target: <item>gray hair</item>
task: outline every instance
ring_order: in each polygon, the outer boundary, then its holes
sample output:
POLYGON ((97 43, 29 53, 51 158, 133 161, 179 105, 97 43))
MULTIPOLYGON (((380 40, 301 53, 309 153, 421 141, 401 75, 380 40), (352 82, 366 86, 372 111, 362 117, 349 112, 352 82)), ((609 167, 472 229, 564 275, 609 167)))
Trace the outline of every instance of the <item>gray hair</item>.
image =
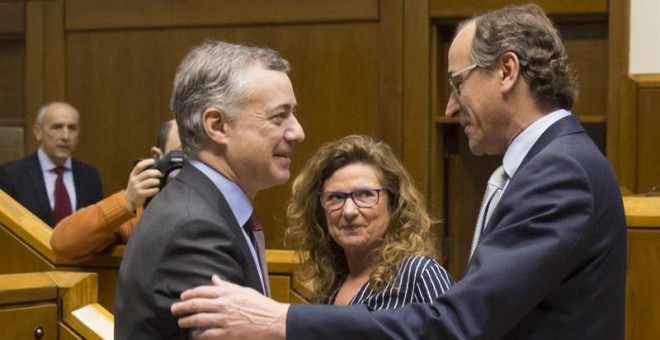
POLYGON ((190 156, 197 154, 202 144, 207 141, 202 124, 202 114, 207 108, 212 107, 221 111, 231 120, 236 119, 246 94, 246 82, 243 76, 248 67, 260 62, 266 69, 280 71, 288 73, 290 68, 288 62, 272 49, 238 45, 220 41, 208 41, 194 48, 181 62, 175 76, 170 103, 170 107, 176 119, 184 153, 190 156))
POLYGON ((46 114, 50 106, 50 103, 49 103, 42 105, 39 109, 35 120, 35 124, 42 126, 43 124, 44 117, 46 114))
POLYGON ((44 104, 38 109, 37 114, 35 121, 35 125, 42 126, 43 126, 43 121, 45 116, 50 109, 52 105, 63 105, 71 107, 73 110, 77 112, 77 109, 75 108, 71 105, 65 102, 61 102, 56 101, 52 102, 49 102, 44 104))
POLYGON ((564 45, 557 29, 539 6, 534 4, 518 6, 510 6, 481 15, 460 24, 459 30, 472 21, 477 25, 471 48, 471 54, 473 61, 483 69, 490 70, 504 52, 514 52, 521 61, 521 74, 528 80, 530 89, 537 103, 540 107, 549 109, 562 108, 570 110, 578 98, 578 86, 577 77, 573 67, 570 63, 564 45))

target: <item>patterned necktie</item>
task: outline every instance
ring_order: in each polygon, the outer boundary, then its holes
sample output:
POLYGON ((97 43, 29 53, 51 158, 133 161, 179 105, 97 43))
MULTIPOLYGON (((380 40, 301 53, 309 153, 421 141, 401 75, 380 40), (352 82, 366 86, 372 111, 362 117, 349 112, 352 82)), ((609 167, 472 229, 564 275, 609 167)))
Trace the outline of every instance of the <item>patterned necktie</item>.
POLYGON ((502 165, 494 171, 489 180, 480 209, 476 225, 470 252, 470 258, 471 258, 479 242, 480 237, 483 230, 487 224, 501 197, 503 189, 508 177, 502 165))
POLYGON ((58 166, 55 170, 57 177, 56 177, 54 194, 55 198, 55 202, 53 211, 54 219, 54 225, 56 225, 59 221, 72 213, 72 210, 70 198, 63 180, 63 173, 65 169, 64 167, 58 166))
POLYGON ((252 243, 256 251, 262 273, 262 279, 265 290, 265 295, 270 297, 270 292, 268 276, 268 271, 267 264, 265 256, 265 243, 264 234, 262 226, 255 213, 254 212, 246 223, 244 227, 249 236, 252 243))

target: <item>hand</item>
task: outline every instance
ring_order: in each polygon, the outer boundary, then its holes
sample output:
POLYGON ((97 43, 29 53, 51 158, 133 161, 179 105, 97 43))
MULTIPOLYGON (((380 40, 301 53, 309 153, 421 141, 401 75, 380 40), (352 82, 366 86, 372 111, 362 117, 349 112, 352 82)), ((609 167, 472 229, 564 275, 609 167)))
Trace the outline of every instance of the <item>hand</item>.
POLYGON ((129 210, 134 213, 136 209, 143 206, 147 198, 151 197, 157 194, 159 191, 160 178, 162 175, 160 171, 155 169, 147 169, 155 163, 154 159, 148 158, 137 163, 130 174, 126 188, 125 203, 129 210))
POLYGON ((215 274, 212 278, 213 286, 201 286, 183 292, 181 296, 182 301, 172 305, 171 312, 180 317, 178 323, 181 328, 193 328, 192 335, 194 339, 285 339, 286 317, 289 305, 276 302, 264 296, 252 289, 246 288, 222 280, 215 274))

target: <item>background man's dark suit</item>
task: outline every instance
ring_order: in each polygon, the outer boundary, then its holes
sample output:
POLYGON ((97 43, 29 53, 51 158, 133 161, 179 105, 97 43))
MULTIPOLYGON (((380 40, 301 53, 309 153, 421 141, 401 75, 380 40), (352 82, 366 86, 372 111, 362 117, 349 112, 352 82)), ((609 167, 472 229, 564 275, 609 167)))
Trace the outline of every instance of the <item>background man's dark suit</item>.
POLYGON ((333 308, 292 304, 287 317, 287 339, 383 339, 388 338, 413 339, 623 339, 626 266, 626 225, 618 184, 609 164, 572 114, 560 120, 547 129, 527 155, 506 188, 486 228, 464 278, 451 288, 432 305, 413 305, 387 313, 369 312, 362 308, 333 308), (315 313, 316 308, 323 308, 323 312, 315 313))
MULTIPOLYGON (((24 158, 0 166, 0 188, 50 226, 54 226, 54 219, 37 153, 36 152, 24 158)), ((72 158, 72 169, 77 200, 75 208, 79 209, 97 202, 103 198, 102 186, 98 171, 93 167, 72 158)))
POLYGON ((177 318, 170 313, 170 306, 177 301, 184 290, 200 285, 210 284, 211 275, 216 274, 231 282, 262 291, 261 280, 248 246, 240 228, 226 200, 211 180, 190 164, 185 164, 175 180, 171 182, 153 199, 128 242, 120 268, 114 313, 116 324, 121 325, 115 332, 116 339, 154 339, 158 338, 177 339, 188 339, 188 332, 177 327, 177 318))

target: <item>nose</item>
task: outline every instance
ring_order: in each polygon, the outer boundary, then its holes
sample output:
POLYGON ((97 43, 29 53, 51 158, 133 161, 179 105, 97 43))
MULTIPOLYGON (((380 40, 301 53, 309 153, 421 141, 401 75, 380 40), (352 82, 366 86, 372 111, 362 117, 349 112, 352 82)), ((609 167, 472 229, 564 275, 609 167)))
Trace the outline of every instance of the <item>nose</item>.
POLYGON ((69 138, 70 131, 69 128, 65 127, 62 130, 62 137, 65 141, 66 140, 69 138))
POLYGON ((343 207, 342 208, 343 214, 346 215, 355 215, 357 212, 359 208, 358 207, 354 202, 352 197, 347 197, 343 207))
POLYGON ((445 115, 448 117, 452 117, 456 115, 461 109, 460 103, 456 94, 452 91, 451 90, 450 94, 445 111, 445 115))
POLYGON ((302 142, 305 138, 304 130, 299 122, 295 116, 291 114, 292 121, 289 127, 285 132, 285 139, 289 141, 297 143, 298 142, 302 142))

